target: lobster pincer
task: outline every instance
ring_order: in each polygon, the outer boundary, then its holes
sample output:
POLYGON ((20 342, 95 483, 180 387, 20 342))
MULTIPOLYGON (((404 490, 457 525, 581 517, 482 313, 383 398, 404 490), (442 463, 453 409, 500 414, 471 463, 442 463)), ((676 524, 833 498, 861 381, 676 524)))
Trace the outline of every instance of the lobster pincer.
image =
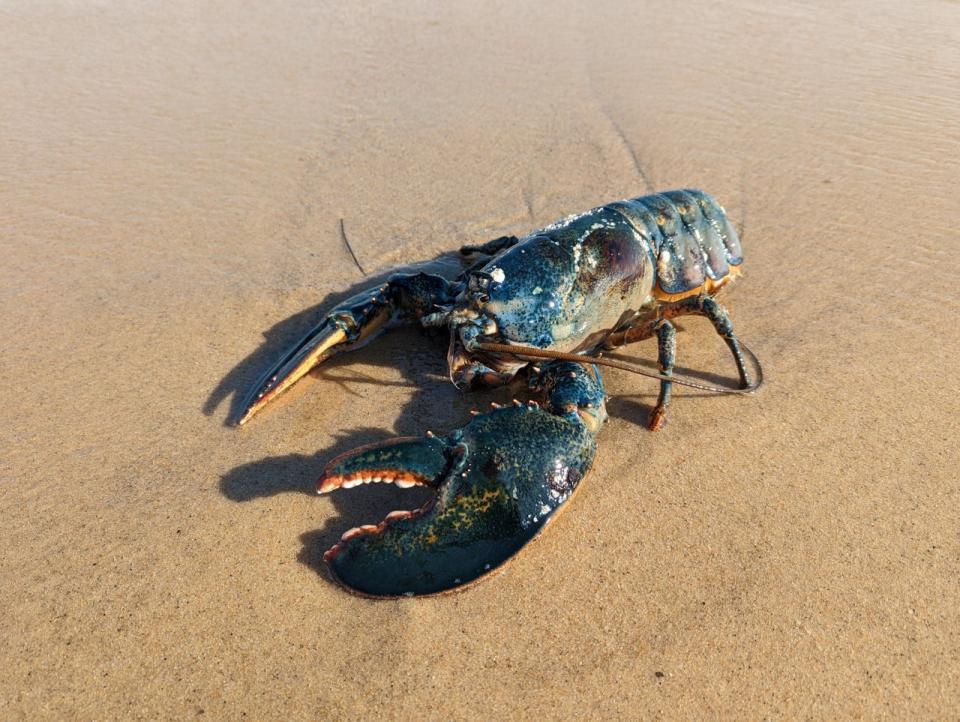
POLYGON ((385 283, 351 297, 326 314, 325 318, 266 372, 251 389, 242 405, 243 412, 236 420, 236 425, 243 425, 258 411, 318 365, 335 354, 360 347, 374 338, 392 324, 404 319, 418 320, 438 305, 453 304, 456 286, 440 276, 423 273, 393 275, 385 283))
POLYGON ((419 439, 405 438, 358 449, 331 461, 317 485, 320 494, 367 483, 393 483, 401 486, 424 485, 434 490, 433 498, 418 510, 391 512, 382 523, 352 528, 323 556, 336 580, 354 591, 372 596, 430 595, 474 582, 499 567, 539 534, 573 492, 590 467, 595 451, 595 437, 606 417, 603 385, 596 367, 555 360, 531 374, 531 385, 543 395, 544 403, 518 403, 475 416, 468 424, 443 437, 430 435, 419 439))

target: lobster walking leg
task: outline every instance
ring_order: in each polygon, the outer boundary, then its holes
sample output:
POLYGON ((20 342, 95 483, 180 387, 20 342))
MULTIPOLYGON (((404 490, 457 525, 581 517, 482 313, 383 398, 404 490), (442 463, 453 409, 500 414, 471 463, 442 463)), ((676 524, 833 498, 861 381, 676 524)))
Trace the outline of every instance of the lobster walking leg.
MULTIPOLYGON (((696 314, 704 316, 710 320, 718 334, 723 338, 735 360, 742 388, 750 388, 751 380, 740 344, 733 331, 733 325, 726 310, 711 296, 699 295, 676 302, 661 308, 653 318, 646 317, 609 335, 603 343, 603 348, 609 350, 646 339, 656 334, 658 339, 658 362, 661 373, 672 377, 676 351, 676 328, 667 320, 679 316, 696 314)), ((672 391, 672 381, 661 381, 660 396, 647 424, 654 432, 662 427, 672 391)))
MULTIPOLYGON (((676 328, 669 321, 665 320, 656 326, 658 342, 658 362, 660 373, 672 377, 676 353, 676 328)), ((657 403, 650 416, 648 426, 651 431, 657 431, 662 427, 666 410, 671 398, 672 382, 668 381, 661 381, 660 391, 657 403)))
POLYGON ((718 334, 722 336, 735 359, 740 378, 741 388, 746 388, 750 386, 750 376, 746 366, 743 353, 739 343, 733 331, 733 325, 726 310, 712 297, 706 296, 696 298, 695 312, 702 313, 712 322, 718 334))

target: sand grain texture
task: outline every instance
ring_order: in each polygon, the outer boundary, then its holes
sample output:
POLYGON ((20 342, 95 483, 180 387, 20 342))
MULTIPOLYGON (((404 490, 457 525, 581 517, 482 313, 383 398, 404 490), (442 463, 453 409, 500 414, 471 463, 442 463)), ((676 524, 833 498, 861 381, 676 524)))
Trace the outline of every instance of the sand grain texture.
MULTIPOLYGON (((958 182, 960 178, 960 4, 951 1, 758 4, 695 2, 675 8, 660 3, 440 4, 220 3, 199 11, 187 3, 7 3, 0 10, 0 297, 0 519, 0 714, 1 718, 289 718, 666 717, 956 717, 960 711, 960 482, 958 478, 958 182), (744 223, 745 275, 727 297, 736 327, 766 363, 769 384, 756 398, 714 398, 678 391, 667 429, 654 435, 642 428, 656 386, 615 371, 605 374, 613 399, 595 467, 571 509, 505 573, 465 593, 436 599, 374 602, 346 595, 319 574, 321 554, 345 529, 417 503, 416 494, 369 488, 317 499, 311 489, 327 458, 363 442, 459 425, 475 403, 446 383, 443 343, 405 330, 329 366, 239 431, 224 425, 239 392, 334 299, 366 282, 340 240, 339 218, 371 279, 402 262, 532 227, 609 200, 644 193, 649 188, 704 187, 744 223)), ((733 374, 727 351, 704 322, 694 319, 680 337, 679 364, 695 372, 733 374)), ((632 353, 654 359, 652 342, 632 353)))

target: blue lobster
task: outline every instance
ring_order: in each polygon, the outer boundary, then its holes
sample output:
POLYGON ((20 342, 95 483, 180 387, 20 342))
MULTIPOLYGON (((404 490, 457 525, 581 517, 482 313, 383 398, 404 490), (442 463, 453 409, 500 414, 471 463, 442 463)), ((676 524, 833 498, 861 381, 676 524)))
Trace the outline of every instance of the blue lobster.
POLYGON ((497 569, 537 535, 570 497, 593 463, 597 435, 606 419, 604 385, 597 365, 625 366, 600 356, 604 351, 656 336, 660 374, 660 395, 648 421, 651 431, 662 427, 674 383, 708 388, 674 376, 676 329, 669 319, 686 314, 706 315, 729 347, 739 372, 740 389, 710 389, 744 394, 756 389, 728 314, 716 299, 717 293, 739 275, 742 259, 740 241, 722 206, 700 190, 676 190, 607 204, 553 223, 522 238, 507 236, 460 250, 473 263, 453 280, 425 273, 393 274, 385 283, 354 296, 335 308, 260 379, 243 403, 239 425, 328 357, 364 344, 396 320, 449 329, 448 363, 451 381, 460 388, 503 385, 525 369, 531 387, 543 400, 493 409, 444 437, 403 438, 357 449, 331 461, 318 483, 319 494, 370 482, 430 486, 434 497, 419 510, 394 512, 381 523, 351 529, 324 556, 335 580, 356 593, 378 597, 435 594, 473 583, 497 569))

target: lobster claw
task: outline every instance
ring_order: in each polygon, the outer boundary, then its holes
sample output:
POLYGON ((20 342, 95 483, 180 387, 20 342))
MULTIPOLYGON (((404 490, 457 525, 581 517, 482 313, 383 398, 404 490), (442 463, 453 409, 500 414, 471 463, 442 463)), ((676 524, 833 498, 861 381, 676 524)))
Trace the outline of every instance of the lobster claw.
POLYGON ((249 391, 242 405, 243 410, 236 423, 242 425, 267 404, 332 355, 349 348, 354 348, 380 331, 393 314, 395 309, 390 286, 386 284, 358 294, 330 312, 327 316, 268 370, 249 391))
POLYGON ((242 412, 236 420, 236 425, 242 425, 261 409, 317 366, 335 354, 358 348, 374 338, 392 322, 401 316, 420 318, 442 304, 450 303, 458 287, 441 277, 422 273, 393 275, 384 283, 356 294, 328 312, 318 325, 288 351, 256 382, 242 402, 242 412))
MULTIPOLYGON (((382 523, 351 529, 323 556, 337 582, 367 596, 388 597, 435 594, 469 584, 500 567, 537 535, 567 501, 591 465, 595 453, 594 428, 583 421, 576 405, 556 409, 530 404, 500 408, 479 417, 445 437, 409 438, 362 448, 333 460, 317 484, 320 493, 371 482, 390 482, 405 486, 416 484, 434 487, 436 496, 418 510, 393 512, 382 523)), ((591 395, 593 414, 602 409, 602 385, 597 374, 594 382, 600 393, 591 395)), ((576 373, 561 378, 577 379, 576 373)))
POLYGON ((311 331, 295 346, 291 349, 251 388, 242 404, 242 412, 234 422, 240 427, 262 408, 308 373, 316 366, 333 354, 335 349, 347 340, 346 332, 330 320, 326 320, 311 331))

